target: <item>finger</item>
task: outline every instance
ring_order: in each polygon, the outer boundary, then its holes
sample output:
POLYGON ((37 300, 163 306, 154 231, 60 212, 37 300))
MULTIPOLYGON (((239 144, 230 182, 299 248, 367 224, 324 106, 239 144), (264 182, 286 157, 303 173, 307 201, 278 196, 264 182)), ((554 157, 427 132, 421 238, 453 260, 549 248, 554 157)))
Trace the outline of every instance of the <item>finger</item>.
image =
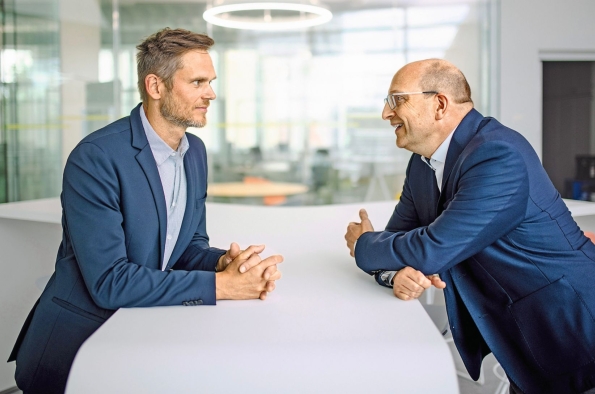
POLYGON ((239 268, 240 273, 244 273, 260 263, 262 259, 260 257, 257 253, 254 253, 244 262, 242 264, 239 268))
POLYGON ((417 293, 421 294, 427 288, 432 285, 431 284, 430 280, 424 276, 421 272, 414 269, 410 267, 405 267, 405 268, 397 272, 393 280, 393 288, 399 291, 404 291, 417 294, 417 293))
POLYGON ((410 267, 406 267, 406 268, 410 268, 403 273, 413 282, 425 289, 429 288, 432 284, 431 280, 427 277, 420 271, 414 269, 414 268, 410 267))
POLYGON ((241 259, 246 259, 251 255, 255 253, 260 253, 265 250, 265 245, 250 245, 248 248, 243 251, 239 253, 238 257, 243 258, 241 259))
POLYGON ((258 265, 263 271, 272 266, 283 262, 283 256, 279 255, 273 255, 261 260, 261 261, 258 265))
POLYGON ((365 209, 360 209, 359 214, 361 220, 363 221, 367 221, 369 220, 367 212, 365 209))
POLYGON ((407 301, 412 299, 409 294, 397 291, 394 293, 396 297, 402 300, 407 301))
POLYGON ((347 245, 348 249, 349 247, 350 252, 350 256, 353 257, 354 257, 354 243, 348 242, 347 245))
POLYGON ((232 260, 238 256, 240 254, 241 250, 238 244, 234 242, 232 242, 230 246, 229 252, 229 256, 232 260))
POLYGON ((355 228, 359 227, 361 223, 353 222, 349 222, 349 224, 347 226, 347 233, 349 234, 355 228))
POLYGON ((399 285, 398 290, 407 293, 411 296, 413 296, 417 294, 422 294, 425 289, 417 283, 413 281, 409 280, 399 283, 399 285))
POLYGON ((264 291, 260 293, 259 299, 264 301, 265 300, 267 296, 267 292, 265 291, 264 291))
POLYGON ((267 280, 277 271, 277 267, 276 264, 265 269, 264 273, 263 274, 263 278, 267 280))
POLYGON ((266 245, 250 245, 247 249, 239 253, 235 259, 239 259, 239 261, 246 260, 246 262, 242 262, 239 268, 240 273, 244 273, 250 269, 255 265, 248 264, 247 260, 254 254, 261 253, 264 249, 266 245))
POLYGON ((269 281, 266 283, 265 290, 270 293, 275 290, 276 286, 274 281, 269 281))
POLYGON ((275 273, 268 278, 268 281, 275 281, 281 279, 282 275, 281 271, 276 270, 275 273))

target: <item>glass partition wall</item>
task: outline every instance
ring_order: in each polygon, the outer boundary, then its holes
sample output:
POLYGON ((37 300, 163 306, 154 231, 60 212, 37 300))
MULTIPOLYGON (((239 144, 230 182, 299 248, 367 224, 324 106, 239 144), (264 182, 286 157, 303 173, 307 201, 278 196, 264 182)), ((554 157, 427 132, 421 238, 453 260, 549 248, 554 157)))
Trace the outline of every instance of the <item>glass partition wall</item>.
POLYGON ((476 107, 486 115, 496 115, 491 84, 495 71, 489 66, 494 63, 494 1, 427 1, 371 0, 364 3, 334 0, 323 3, 333 12, 333 19, 324 25, 295 31, 269 32, 232 29, 206 24, 201 15, 208 5, 206 1, 102 0, 17 0, 2 0, 1 83, 2 116, 0 135, 0 202, 56 196, 60 189, 60 172, 67 155, 82 137, 129 112, 140 101, 136 85, 135 46, 147 36, 164 27, 179 27, 211 35, 216 43, 211 52, 218 76, 214 84, 217 97, 210 108, 207 127, 188 130, 204 139, 209 155, 209 185, 232 182, 243 184, 292 183, 307 186, 309 191, 277 198, 248 197, 211 193, 209 200, 255 204, 322 204, 393 199, 400 193, 410 152, 396 148, 394 130, 380 117, 391 76, 407 62, 432 57, 448 59, 460 67, 470 82, 476 107))
POLYGON ((60 24, 58 12, 58 0, 31 2, 25 2, 14 0, 0 0, 0 202, 34 199, 58 195, 61 175, 61 152, 60 145, 62 130, 60 119, 61 114, 60 69, 60 24))

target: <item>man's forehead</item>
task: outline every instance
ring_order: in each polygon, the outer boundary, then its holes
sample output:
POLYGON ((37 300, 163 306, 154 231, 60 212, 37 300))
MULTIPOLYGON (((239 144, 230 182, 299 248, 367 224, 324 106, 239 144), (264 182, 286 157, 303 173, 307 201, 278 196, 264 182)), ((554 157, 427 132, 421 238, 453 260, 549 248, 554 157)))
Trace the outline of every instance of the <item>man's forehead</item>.
POLYGON ((416 89, 418 85, 416 78, 412 77, 404 77, 398 73, 393 77, 389 89, 389 93, 395 93, 410 92, 416 89))

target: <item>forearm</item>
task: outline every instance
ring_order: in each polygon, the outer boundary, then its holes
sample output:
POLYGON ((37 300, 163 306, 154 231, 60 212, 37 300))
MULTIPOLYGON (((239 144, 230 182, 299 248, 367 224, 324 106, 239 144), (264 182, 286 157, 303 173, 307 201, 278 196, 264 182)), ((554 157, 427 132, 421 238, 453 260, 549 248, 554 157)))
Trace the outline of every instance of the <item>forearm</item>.
POLYGON ((528 195, 527 171, 522 158, 516 151, 505 144, 484 144, 474 152, 474 156, 467 158, 467 166, 462 166, 460 178, 457 182, 457 190, 445 204, 445 209, 432 224, 407 231, 366 232, 358 239, 355 257, 359 267, 369 273, 380 270, 399 270, 408 266, 429 275, 443 272, 458 263, 474 255, 510 232, 522 221, 525 213, 528 195))
POLYGON ((203 248, 195 244, 191 243, 180 257, 173 267, 173 269, 178 270, 194 271, 195 270, 208 271, 215 272, 219 260, 227 251, 217 248, 211 247, 203 248))

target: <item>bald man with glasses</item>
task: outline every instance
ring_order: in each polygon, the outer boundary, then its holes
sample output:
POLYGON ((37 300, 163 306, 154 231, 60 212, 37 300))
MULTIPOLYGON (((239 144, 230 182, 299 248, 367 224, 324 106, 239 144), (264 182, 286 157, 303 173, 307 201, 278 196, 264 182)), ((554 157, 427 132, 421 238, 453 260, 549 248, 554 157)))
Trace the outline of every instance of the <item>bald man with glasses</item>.
POLYGON ((478 380, 482 359, 492 351, 510 379, 510 393, 595 393, 595 379, 595 255, 595 246, 580 230, 543 168, 535 151, 522 135, 483 115, 474 109, 469 86, 462 72, 444 60, 430 59, 408 64, 398 71, 392 79, 382 115, 395 129, 397 147, 414 152, 408 165, 402 196, 384 231, 375 231, 364 209, 360 211, 361 222, 349 224, 345 238, 358 266, 382 285, 392 287, 396 297, 405 300, 418 298, 431 285, 444 289, 449 324, 455 344, 470 375, 478 380))

